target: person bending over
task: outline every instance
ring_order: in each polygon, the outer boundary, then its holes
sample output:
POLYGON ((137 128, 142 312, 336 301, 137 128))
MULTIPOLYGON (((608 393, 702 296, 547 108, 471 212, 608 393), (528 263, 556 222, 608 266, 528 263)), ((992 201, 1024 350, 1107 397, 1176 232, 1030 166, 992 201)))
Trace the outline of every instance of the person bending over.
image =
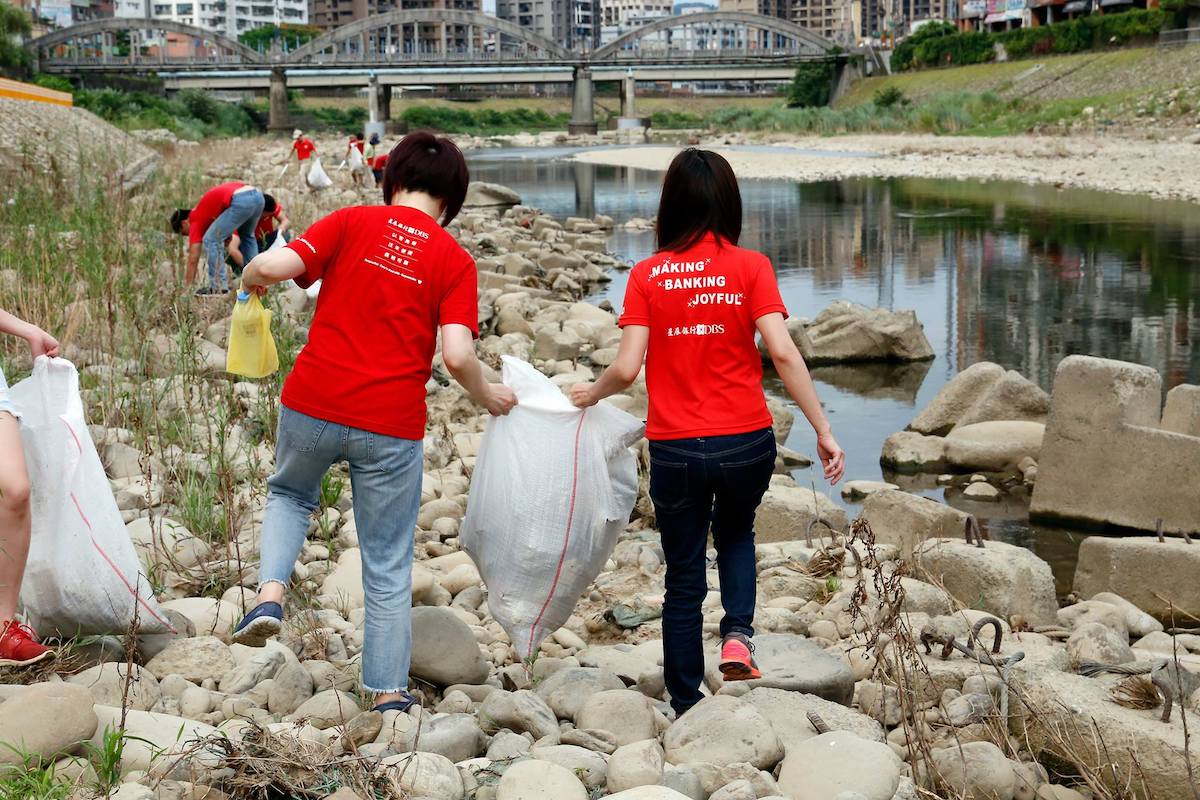
POLYGON ((834 484, 842 477, 845 456, 833 437, 804 362, 785 325, 786 312, 770 261, 762 254, 737 247, 743 218, 740 192, 732 169, 722 157, 709 151, 687 149, 674 159, 664 179, 657 224, 657 252, 632 270, 620 324, 624 329, 616 360, 595 383, 578 384, 570 389, 573 403, 585 408, 632 385, 645 363, 649 408, 650 487, 667 567, 663 615, 665 679, 677 716, 700 701, 704 669, 702 604, 707 593, 706 550, 710 530, 716 550, 723 607, 721 669, 727 681, 762 677, 751 653, 756 598, 754 518, 775 468, 776 443, 762 385, 763 370, 754 335, 761 334, 786 388, 815 430, 825 477, 834 484))
MULTIPOLYGON (((29 549, 31 533, 30 484, 23 451, 18 412, 12 403, 4 373, 0 368, 0 666, 25 666, 53 657, 53 651, 39 643, 33 630, 17 621, 17 607, 29 549)), ((59 343, 45 331, 0 309, 0 332, 19 336, 28 342, 33 358, 43 355, 54 357, 59 355, 59 343)))
POLYGON ((262 528, 259 603, 235 628, 233 641, 256 647, 280 631, 285 591, 318 502, 322 477, 335 461, 349 463, 355 519, 362 553, 366 613, 362 665, 363 688, 375 694, 376 710, 406 710, 417 701, 407 692, 411 651, 411 572, 415 529, 420 503, 426 418, 426 388, 439 330, 445 366, 475 401, 493 415, 507 414, 517 402, 510 388, 486 381, 473 347, 478 331, 477 272, 472 259, 443 228, 460 212, 468 186, 468 169, 460 151, 450 140, 415 132, 394 149, 382 184, 386 205, 347 207, 318 221, 288 246, 261 254, 245 268, 242 290, 262 293, 266 287, 293 277, 303 288, 321 278, 323 287, 307 339, 283 388, 278 429, 275 473, 268 481, 268 502, 262 528))
POLYGON ((188 237, 189 245, 185 275, 185 284, 190 286, 195 280, 201 248, 205 251, 208 267, 208 286, 197 290, 196 295, 228 294, 229 285, 225 262, 226 246, 235 233, 238 237, 238 247, 243 264, 249 263, 258 253, 258 245, 254 233, 264 209, 264 196, 258 188, 238 182, 226 182, 207 191, 193 209, 176 209, 169 220, 174 233, 188 237))

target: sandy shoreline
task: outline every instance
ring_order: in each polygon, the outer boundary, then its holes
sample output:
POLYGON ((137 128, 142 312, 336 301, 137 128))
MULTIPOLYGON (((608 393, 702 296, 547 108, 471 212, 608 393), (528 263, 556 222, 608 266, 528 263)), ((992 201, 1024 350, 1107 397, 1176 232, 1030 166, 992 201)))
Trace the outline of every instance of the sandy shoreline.
MULTIPOLYGON (((727 156, 740 178, 788 178, 807 182, 855 177, 899 177, 1004 180, 1152 196, 1157 198, 1200 202, 1200 171, 1190 168, 1200 156, 1200 145, 1141 141, 1096 137, 1052 138, 1012 137, 988 138, 918 135, 883 135, 871 136, 773 138, 768 144, 779 152, 732 150, 729 137, 715 137, 701 143, 727 156), (815 154, 796 153, 796 148, 822 152, 815 154)), ((664 146, 645 147, 614 147, 579 153, 574 158, 587 162, 657 170, 665 169, 677 148, 664 146)))

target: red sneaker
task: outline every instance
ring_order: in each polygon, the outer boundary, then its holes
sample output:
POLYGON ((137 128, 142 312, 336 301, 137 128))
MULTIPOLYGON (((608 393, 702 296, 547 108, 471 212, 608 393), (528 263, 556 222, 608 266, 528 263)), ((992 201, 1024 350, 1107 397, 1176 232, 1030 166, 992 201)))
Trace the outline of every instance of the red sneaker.
POLYGON ((731 633, 724 638, 722 648, 720 669, 723 674, 725 681, 740 681, 757 679, 763 677, 753 658, 753 646, 748 636, 740 633, 731 633))
POLYGON ((38 643, 34 631, 27 626, 14 621, 2 622, 3 627, 0 633, 0 666, 28 666, 53 656, 53 650, 38 643))

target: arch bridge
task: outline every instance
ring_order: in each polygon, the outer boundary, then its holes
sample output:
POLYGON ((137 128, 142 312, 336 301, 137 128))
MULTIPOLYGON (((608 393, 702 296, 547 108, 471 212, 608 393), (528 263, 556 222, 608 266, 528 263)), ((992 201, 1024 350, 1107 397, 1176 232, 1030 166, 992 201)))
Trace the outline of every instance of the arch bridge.
POLYGON ((717 11, 666 17, 636 28, 595 50, 573 50, 514 23, 473 11, 446 9, 413 9, 389 12, 348 23, 287 52, 277 43, 263 53, 212 31, 169 20, 134 18, 106 18, 57 30, 30 41, 38 70, 72 76, 88 72, 154 72, 165 78, 170 88, 270 89, 272 128, 287 127, 286 85, 369 85, 372 89, 372 105, 386 108, 392 85, 573 82, 573 130, 593 130, 592 80, 623 78, 630 111, 635 80, 785 80, 799 61, 845 59, 833 42, 787 20, 743 12, 717 11))

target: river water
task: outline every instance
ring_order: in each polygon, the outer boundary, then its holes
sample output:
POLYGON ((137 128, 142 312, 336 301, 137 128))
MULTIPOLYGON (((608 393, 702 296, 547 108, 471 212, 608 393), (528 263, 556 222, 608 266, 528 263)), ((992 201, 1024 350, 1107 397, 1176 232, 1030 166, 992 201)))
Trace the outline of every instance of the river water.
MULTIPOLYGON (((904 428, 956 372, 984 359, 1016 370, 1049 391, 1058 361, 1077 352, 1151 365, 1164 374, 1166 387, 1200 381, 1200 206, 1090 191, 997 182, 908 179, 856 179, 805 184, 781 180, 742 180, 744 215, 742 244, 769 255, 791 314, 810 318, 835 299, 916 312, 937 355, 931 363, 817 368, 812 373, 840 443, 847 452, 847 479, 890 479, 907 489, 942 499, 933 477, 883 475, 878 460, 884 438, 904 428)), ((524 203, 560 217, 610 214, 618 225, 634 217, 651 218, 656 212, 661 173, 571 162, 567 150, 499 150, 471 154, 472 179, 502 183, 520 192, 524 203)), ((991 537, 1030 547, 1053 565, 1061 592, 1068 591, 1079 541, 1087 533, 1029 524, 1026 499, 1012 498, 1001 504, 954 503, 980 517, 991 537)), ((617 229, 609 244, 611 252, 633 263, 653 252, 653 233, 617 229)), ((811 456, 815 451, 812 432, 799 416, 787 446, 811 456)), ((603 295, 619 310, 628 272, 620 272, 603 295)), ((802 486, 821 477, 808 469, 795 475, 802 486)), ((835 490, 830 496, 853 515, 857 512, 835 490)), ((768 381, 769 391, 782 392, 779 381, 768 381)))

